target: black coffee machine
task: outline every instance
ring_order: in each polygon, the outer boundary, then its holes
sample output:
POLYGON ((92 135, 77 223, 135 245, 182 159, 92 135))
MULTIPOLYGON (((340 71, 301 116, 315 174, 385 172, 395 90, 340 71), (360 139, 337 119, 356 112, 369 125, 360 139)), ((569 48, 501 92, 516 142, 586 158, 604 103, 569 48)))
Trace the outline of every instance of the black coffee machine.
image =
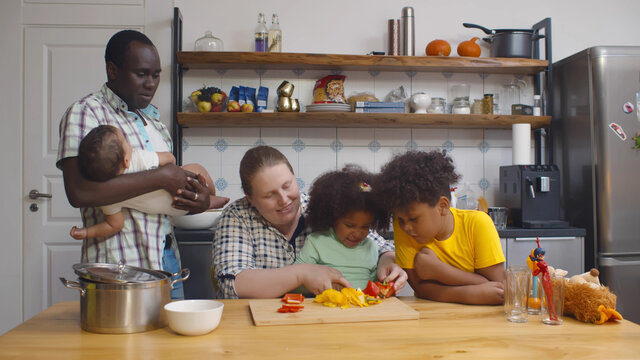
POLYGON ((502 205, 509 208, 509 219, 512 224, 524 228, 568 228, 568 223, 562 219, 560 186, 561 188, 560 173, 557 165, 513 165, 500 167, 500 201, 502 205))

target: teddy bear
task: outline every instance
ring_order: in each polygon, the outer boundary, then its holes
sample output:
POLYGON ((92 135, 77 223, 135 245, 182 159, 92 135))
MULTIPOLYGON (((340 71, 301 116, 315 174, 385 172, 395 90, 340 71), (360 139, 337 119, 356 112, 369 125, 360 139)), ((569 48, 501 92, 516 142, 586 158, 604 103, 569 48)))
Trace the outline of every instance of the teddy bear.
POLYGON ((615 310, 616 302, 616 295, 611 292, 608 287, 601 285, 598 277, 600 272, 596 269, 592 269, 585 273, 573 276, 567 280, 565 277, 564 296, 564 314, 574 316, 577 320, 589 323, 600 324, 610 320, 622 320, 622 315, 615 310))

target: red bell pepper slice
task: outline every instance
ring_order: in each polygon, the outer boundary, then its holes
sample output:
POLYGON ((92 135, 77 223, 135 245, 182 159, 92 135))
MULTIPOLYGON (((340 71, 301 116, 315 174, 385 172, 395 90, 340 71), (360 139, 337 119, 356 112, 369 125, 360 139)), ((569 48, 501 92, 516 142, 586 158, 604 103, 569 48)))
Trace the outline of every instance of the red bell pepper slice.
POLYGON ((277 310, 277 311, 282 313, 293 312, 297 312, 303 309, 304 307, 304 305, 298 304, 283 304, 282 307, 277 310))
POLYGON ((376 282, 377 287, 378 285, 379 291, 380 289, 379 294, 381 298, 387 298, 393 296, 395 292, 394 287, 394 282, 392 281, 388 283, 385 281, 382 282, 376 282))
POLYGON ((282 297, 281 301, 286 303, 289 304, 300 304, 305 301, 304 300, 304 296, 302 294, 294 293, 287 293, 282 297))
POLYGON ((379 287, 373 281, 369 280, 366 287, 363 291, 363 293, 370 296, 375 298, 379 296, 378 295, 380 291, 379 287))

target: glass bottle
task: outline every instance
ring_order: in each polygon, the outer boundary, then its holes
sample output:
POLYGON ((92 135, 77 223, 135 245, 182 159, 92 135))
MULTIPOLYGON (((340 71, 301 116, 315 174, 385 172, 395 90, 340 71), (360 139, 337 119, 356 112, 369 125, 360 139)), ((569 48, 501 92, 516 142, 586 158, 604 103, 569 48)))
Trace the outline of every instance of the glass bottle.
POLYGON ((533 116, 541 116, 542 114, 542 104, 541 95, 534 95, 533 106, 533 116))
POLYGON ((493 114, 494 110, 493 109, 493 105, 494 101, 493 98, 493 94, 484 94, 482 105, 482 113, 485 114, 493 114))
POLYGON ((268 31, 268 52, 282 52, 282 32, 279 23, 278 15, 274 13, 272 16, 272 23, 268 31))
POLYGON ((268 30, 266 26, 265 18, 263 13, 259 13, 258 19, 258 23, 256 26, 254 33, 254 51, 259 52, 268 52, 268 30))
POLYGON ((223 51, 223 44, 222 40, 212 35, 211 31, 207 30, 204 36, 196 40, 195 45, 195 51, 223 51))

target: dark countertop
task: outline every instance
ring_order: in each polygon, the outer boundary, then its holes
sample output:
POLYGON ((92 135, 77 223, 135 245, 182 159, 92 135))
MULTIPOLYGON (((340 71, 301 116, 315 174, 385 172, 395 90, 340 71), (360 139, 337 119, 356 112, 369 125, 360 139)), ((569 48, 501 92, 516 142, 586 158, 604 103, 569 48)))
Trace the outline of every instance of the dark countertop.
MULTIPOLYGON (((586 234, 586 230, 582 228, 568 227, 570 228, 544 229, 530 229, 514 227, 507 227, 507 229, 502 230, 498 230, 499 236, 503 238, 530 237, 564 237, 568 236, 579 237, 584 237, 586 234)), ((214 229, 200 230, 189 230, 176 228, 175 233, 177 241, 182 242, 203 242, 212 241, 214 232, 214 229)), ((385 237, 390 238, 394 235, 390 232, 384 235, 385 237)))
POLYGON ((502 230, 498 230, 500 238, 532 237, 566 237, 570 236, 575 237, 584 237, 586 234, 586 230, 582 228, 577 228, 573 227, 565 228, 534 229, 514 227, 507 227, 507 229, 502 230))
POLYGON ((214 231, 213 229, 197 230, 189 230, 185 229, 175 228, 174 233, 178 242, 211 242, 213 239, 214 231))

